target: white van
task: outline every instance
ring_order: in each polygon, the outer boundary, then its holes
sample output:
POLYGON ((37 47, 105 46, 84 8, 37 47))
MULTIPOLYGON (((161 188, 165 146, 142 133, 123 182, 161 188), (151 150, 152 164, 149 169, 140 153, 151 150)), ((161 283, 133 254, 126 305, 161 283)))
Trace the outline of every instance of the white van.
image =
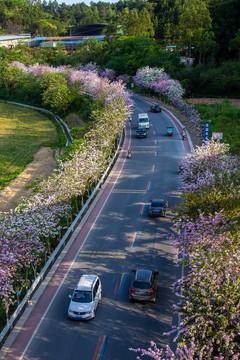
POLYGON ((97 275, 88 275, 84 274, 86 275, 82 275, 72 295, 68 295, 71 299, 68 310, 68 316, 73 319, 80 320, 85 320, 94 318, 96 310, 98 303, 101 299, 101 294, 102 290, 101 285, 101 281, 97 275))
POLYGON ((138 122, 138 128, 143 127, 147 129, 149 129, 150 125, 149 118, 147 113, 139 113, 138 115, 138 119, 137 124, 138 122))

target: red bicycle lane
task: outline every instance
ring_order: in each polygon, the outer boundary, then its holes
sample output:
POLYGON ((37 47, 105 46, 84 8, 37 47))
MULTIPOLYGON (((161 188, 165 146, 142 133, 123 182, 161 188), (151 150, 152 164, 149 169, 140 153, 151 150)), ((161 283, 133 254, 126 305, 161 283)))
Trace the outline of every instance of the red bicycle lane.
MULTIPOLYGON (((106 184, 99 195, 97 200, 86 221, 67 252, 48 285, 40 296, 30 315, 17 335, 15 339, 5 354, 4 360, 20 360, 27 348, 34 334, 37 330, 55 297, 56 293, 71 267, 82 246, 87 239, 88 235, 111 192, 120 174, 126 158, 127 149, 130 147, 130 127, 128 123, 126 125, 126 135, 123 148, 106 182, 106 184)), ((17 323, 14 327, 17 328, 17 323)))

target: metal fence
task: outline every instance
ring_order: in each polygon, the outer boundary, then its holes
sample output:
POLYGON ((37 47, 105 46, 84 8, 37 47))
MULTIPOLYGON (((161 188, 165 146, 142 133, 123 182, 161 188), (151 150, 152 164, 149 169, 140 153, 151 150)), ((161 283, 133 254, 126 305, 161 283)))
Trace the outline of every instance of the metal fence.
POLYGON ((46 113, 50 115, 58 122, 59 122, 65 135, 66 135, 67 141, 66 146, 70 145, 72 143, 73 139, 68 128, 68 127, 64 121, 57 115, 56 115, 50 111, 43 108, 40 108, 24 104, 8 101, 8 103, 14 104, 20 106, 29 108, 40 111, 46 113))

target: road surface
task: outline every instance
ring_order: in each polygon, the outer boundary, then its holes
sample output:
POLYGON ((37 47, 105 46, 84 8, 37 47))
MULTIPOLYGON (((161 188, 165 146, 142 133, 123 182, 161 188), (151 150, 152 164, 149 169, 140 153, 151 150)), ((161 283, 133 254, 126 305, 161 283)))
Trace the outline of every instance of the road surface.
POLYGON ((169 287, 179 275, 179 269, 176 265, 177 254, 168 239, 173 213, 169 211, 166 218, 149 218, 148 213, 149 201, 154 198, 168 199, 169 209, 180 203, 180 195, 178 189, 180 185, 179 172, 179 164, 188 149, 186 143, 182 141, 179 132, 179 124, 175 123, 164 113, 150 113, 150 104, 140 98, 134 97, 135 104, 132 122, 127 124, 127 135, 124 147, 95 207, 60 266, 50 284, 40 298, 36 307, 13 343, 4 359, 45 360, 127 360, 136 359, 136 353, 130 352, 129 348, 148 347, 152 339, 159 347, 171 343, 172 337, 164 335, 177 320, 174 316, 172 306, 175 299, 169 287), (68 319, 67 314, 69 297, 82 273, 98 274, 101 279, 103 291, 102 300, 97 310, 95 320, 81 322, 68 319), (133 268, 157 269, 159 273, 159 284, 156 304, 133 303, 129 301, 128 292, 133 268), (137 113, 148 112, 151 124, 147 138, 136 139, 137 113), (173 126, 173 136, 169 137, 165 134, 168 125, 173 126), (132 150, 132 157, 126 160, 126 150, 130 146, 132 150))

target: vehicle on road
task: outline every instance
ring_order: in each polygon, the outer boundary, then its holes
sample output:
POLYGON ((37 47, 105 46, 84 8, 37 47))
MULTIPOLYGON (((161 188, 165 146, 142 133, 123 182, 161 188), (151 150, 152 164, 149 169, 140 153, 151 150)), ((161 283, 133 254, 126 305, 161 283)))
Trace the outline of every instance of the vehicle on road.
POLYGON ((146 128, 142 127, 141 127, 139 128, 138 128, 136 132, 137 136, 137 138, 147 138, 147 132, 146 128))
POLYGON ((133 270, 133 276, 129 291, 129 298, 130 300, 141 301, 146 301, 155 302, 157 294, 158 278, 159 273, 156 270, 152 271, 153 270, 135 269, 137 270, 133 270))
POLYGON ((69 295, 70 301, 68 311, 68 315, 71 319, 82 320, 86 320, 94 318, 95 314, 98 304, 101 299, 101 291, 102 293, 101 281, 97 275, 89 275, 85 274, 80 277, 80 279, 78 283, 74 290, 73 294, 69 295))
POLYGON ((182 140, 186 140, 186 133, 185 128, 183 128, 182 135, 182 140))
POLYGON ((129 148, 127 152, 127 158, 130 158, 132 154, 132 150, 129 148))
POLYGON ((147 113, 140 113, 138 114, 138 118, 137 125, 138 123, 138 128, 143 127, 147 129, 149 129, 150 125, 150 123, 149 118, 147 113))
POLYGON ((168 207, 168 202, 166 200, 162 199, 154 199, 153 201, 152 199, 149 208, 149 216, 161 216, 165 217, 166 216, 166 212, 168 207))
POLYGON ((173 127, 172 126, 168 126, 167 129, 167 136, 172 136, 173 134, 173 127))
POLYGON ((152 105, 151 108, 151 112, 153 112, 157 113, 162 111, 161 107, 159 106, 161 105, 156 104, 154 105, 152 105))

